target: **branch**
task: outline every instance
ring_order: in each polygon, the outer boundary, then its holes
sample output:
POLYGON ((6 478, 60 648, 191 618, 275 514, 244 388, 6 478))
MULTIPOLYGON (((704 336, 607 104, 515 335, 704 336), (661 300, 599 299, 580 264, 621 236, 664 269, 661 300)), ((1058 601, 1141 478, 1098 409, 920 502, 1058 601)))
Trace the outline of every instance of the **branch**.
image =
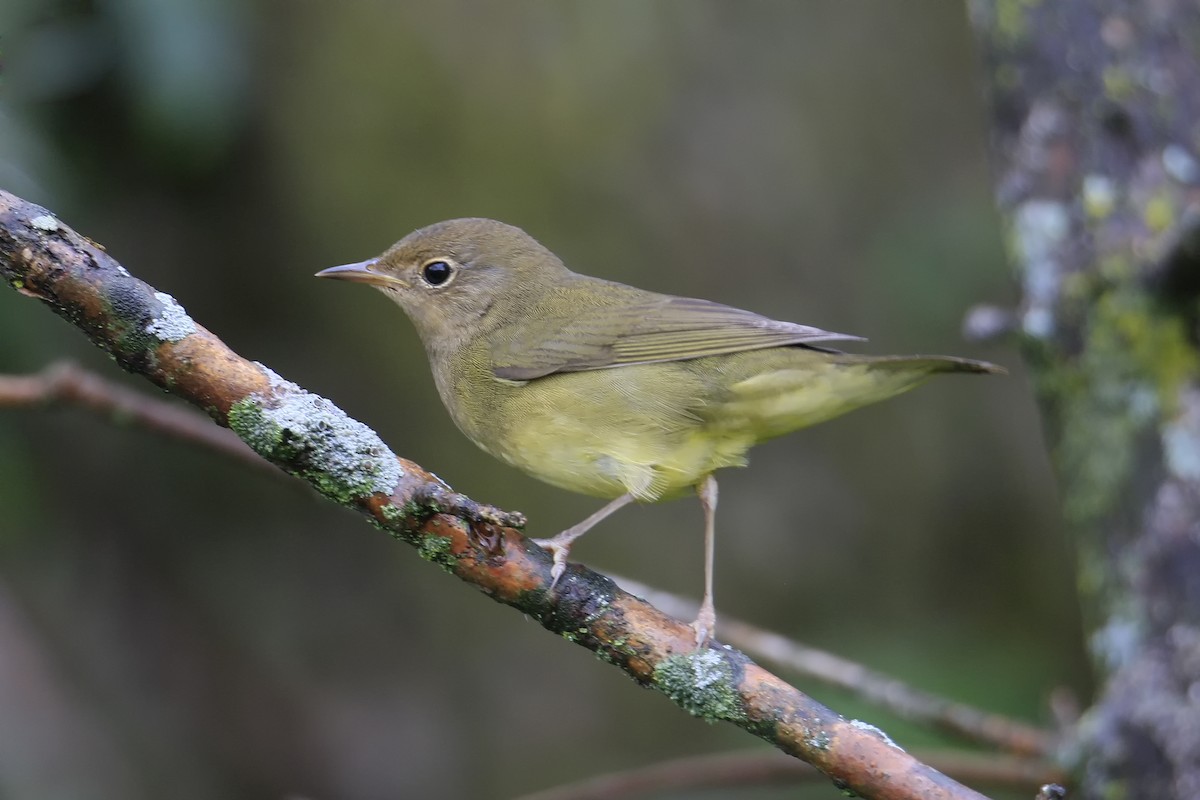
POLYGON ((0 375, 0 408, 58 404, 71 404, 90 410, 103 417, 137 424, 153 432, 211 449, 250 465, 278 474, 275 468, 256 453, 230 430, 214 426, 195 413, 131 390, 68 362, 58 362, 33 375, 0 375))
MULTIPOLYGON (((1053 733, 1015 719, 988 712, 916 689, 901 681, 834 654, 808 646, 725 614, 718 619, 718 629, 725 641, 760 658, 826 684, 849 691, 901 717, 942 730, 980 744, 989 745, 1017 755, 1044 756, 1052 753, 1058 743, 1053 733)), ((278 475, 278 471, 228 429, 213 426, 197 414, 128 389, 68 362, 60 362, 30 376, 0 375, 0 408, 60 403, 75 404, 109 418, 141 425, 162 435, 209 448, 278 475)), ((611 575, 621 587, 678 619, 695 617, 697 602, 627 578, 611 575)))
MULTIPOLYGON (((773 753, 748 752, 693 756, 651 764, 644 767, 602 775, 522 796, 517 800, 616 800, 669 793, 726 788, 746 789, 750 787, 793 786, 811 781, 821 775, 812 767, 773 753)), ((936 752, 921 755, 922 761, 959 780, 988 785, 995 788, 1023 791, 1064 780, 1061 768, 1037 760, 966 753, 936 752)))
MULTIPOLYGON (((831 653, 804 645, 780 635, 726 615, 718 617, 717 629, 724 640, 764 660, 835 687, 847 690, 904 718, 936 727, 975 742, 993 746, 1017 755, 1048 756, 1055 751, 1056 737, 1049 732, 1023 722, 985 711, 919 690, 903 682, 831 653)), ((673 616, 685 618, 695 614, 696 602, 619 576, 612 576, 623 588, 640 596, 673 616)))
POLYGON ((692 629, 622 590, 606 577, 572 563, 554 591, 550 591, 550 556, 518 532, 524 517, 485 506, 457 493, 419 465, 394 455, 374 432, 326 400, 235 354, 217 337, 193 321, 173 298, 139 281, 93 243, 66 227, 47 211, 0 190, 0 278, 25 295, 36 298, 75 325, 122 366, 204 410, 217 423, 231 428, 264 459, 308 482, 323 495, 366 516, 368 520, 495 599, 537 619, 544 627, 593 651, 643 685, 657 689, 695 716, 731 722, 820 769, 839 787, 877 800, 979 798, 978 794, 917 761, 870 725, 846 720, 731 649, 714 645, 696 651, 692 629))

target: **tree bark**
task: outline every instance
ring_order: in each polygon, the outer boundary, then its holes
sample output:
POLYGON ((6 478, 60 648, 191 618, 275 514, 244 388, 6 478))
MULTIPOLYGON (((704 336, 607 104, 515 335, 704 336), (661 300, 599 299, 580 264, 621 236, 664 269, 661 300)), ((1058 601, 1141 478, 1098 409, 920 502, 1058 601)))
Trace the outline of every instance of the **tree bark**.
POLYGON ((1179 0, 1011 0, 972 2, 972 21, 982 47, 990 99, 998 195, 1023 296, 1013 320, 1034 380, 1067 522, 1078 542, 1078 583, 1099 692, 1079 723, 1069 752, 1083 797, 1194 798, 1200 796, 1200 358, 1197 323, 1200 301, 1200 76, 1200 5, 1179 0))

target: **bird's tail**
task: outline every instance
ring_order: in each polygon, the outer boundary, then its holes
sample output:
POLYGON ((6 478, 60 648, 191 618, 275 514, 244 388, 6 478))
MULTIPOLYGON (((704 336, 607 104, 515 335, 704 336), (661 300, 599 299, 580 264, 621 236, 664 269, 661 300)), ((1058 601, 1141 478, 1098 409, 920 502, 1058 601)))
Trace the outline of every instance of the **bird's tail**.
POLYGON ((1007 374, 1007 370, 1003 367, 984 361, 948 356, 877 356, 850 354, 840 354, 832 360, 838 363, 849 365, 858 364, 868 365, 873 369, 885 371, 889 370, 920 375, 947 372, 959 372, 989 374, 1007 374))
POLYGON ((1005 373, 1003 368, 987 362, 947 356, 874 356, 837 353, 759 373, 731 387, 731 396, 723 403, 720 426, 748 433, 758 442, 839 416, 854 409, 898 395, 922 383, 934 374, 949 372, 984 373, 1005 373))

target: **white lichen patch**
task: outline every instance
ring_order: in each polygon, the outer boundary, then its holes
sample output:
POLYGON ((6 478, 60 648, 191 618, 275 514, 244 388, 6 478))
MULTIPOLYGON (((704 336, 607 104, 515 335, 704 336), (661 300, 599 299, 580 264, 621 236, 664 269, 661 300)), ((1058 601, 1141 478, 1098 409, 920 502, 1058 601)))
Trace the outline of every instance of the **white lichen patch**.
POLYGON ((1107 217, 1115 210, 1117 199, 1117 190, 1115 182, 1107 176, 1100 174, 1089 174, 1083 179, 1082 188, 1082 193, 1085 209, 1089 216, 1095 219, 1102 219, 1107 217))
POLYGON ((723 720, 739 723, 746 721, 746 713, 737 689, 732 667, 727 658, 715 650, 705 649, 672 655, 656 665, 653 674, 653 682, 661 691, 691 714, 712 722, 723 720))
POLYGON ((693 668, 694 686, 698 689, 702 690, 729 677, 729 671, 725 659, 715 651, 708 649, 704 649, 695 653, 690 661, 693 668))
POLYGON ((827 731, 816 729, 805 734, 804 741, 807 747, 814 750, 826 750, 833 741, 827 731))
POLYGON ((1061 249, 1067 239, 1071 229, 1070 213, 1065 203, 1044 199, 1033 199, 1023 203, 1016 209, 1013 219, 1013 248, 1021 263, 1027 308, 1022 320, 1022 327, 1027 334, 1039 338, 1049 337, 1054 331, 1055 323, 1052 311, 1058 294, 1061 265, 1061 249))
POLYGON ((1184 410, 1176 418, 1166 425, 1163 434, 1163 442, 1166 464, 1171 474, 1180 479, 1193 483, 1200 483, 1200 397, 1194 392, 1189 392, 1185 395, 1184 410))
POLYGON ((1089 639, 1089 648, 1093 656, 1102 662, 1110 673, 1124 668, 1137 657, 1143 640, 1142 629, 1135 619, 1114 616, 1111 620, 1094 632, 1089 639))
POLYGON ((60 228, 60 223, 53 215, 45 214, 33 218, 30 223, 35 229, 48 233, 56 231, 60 228))
POLYGON ((1137 424, 1150 423, 1156 418, 1159 412, 1160 405, 1158 396, 1154 390, 1147 386, 1136 386, 1129 390, 1127 405, 1130 421, 1137 424))
POLYGON ((585 617, 584 622, 585 625, 590 625, 602 617, 607 612, 613 599, 606 593, 601 593, 592 597, 592 601, 594 604, 594 610, 585 617))
POLYGON ((1200 181, 1200 164, 1187 149, 1178 144, 1170 144, 1162 150, 1162 164, 1167 173, 1178 182, 1186 184, 1194 184, 1200 181))
POLYGON ((152 320, 145 328, 145 332, 165 342, 177 342, 196 332, 196 326, 194 322, 182 307, 171 295, 161 292, 155 292, 155 296, 162 305, 161 315, 152 320))
POLYGON ((270 380, 270 390, 266 397, 253 396, 238 403, 230 417, 231 427, 254 449, 269 460, 291 469, 309 480, 323 493, 342 502, 374 493, 392 494, 403 474, 397 458, 374 431, 364 424, 350 417, 329 400, 309 392, 284 379, 262 364, 257 364, 270 380))
POLYGON ((875 735, 881 739, 888 745, 896 749, 903 751, 903 749, 897 744, 881 729, 869 723, 856 719, 848 721, 850 726, 859 730, 865 731, 875 735))

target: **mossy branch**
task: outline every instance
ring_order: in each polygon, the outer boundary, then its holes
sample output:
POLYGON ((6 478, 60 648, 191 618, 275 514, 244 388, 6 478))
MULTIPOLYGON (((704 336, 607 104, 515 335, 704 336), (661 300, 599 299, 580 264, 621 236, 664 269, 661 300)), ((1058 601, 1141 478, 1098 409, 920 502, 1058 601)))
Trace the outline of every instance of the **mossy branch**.
POLYGON ((730 648, 715 645, 696 651, 692 629, 617 587, 609 578, 573 564, 551 592, 548 554, 520 534, 523 516, 487 507, 455 492, 419 465, 394 455, 374 432, 326 400, 241 357, 189 317, 178 302, 137 279, 92 242, 68 228, 47 211, 0 190, 0 279, 23 294, 41 301, 76 326, 123 367, 202 409, 218 424, 233 429, 255 452, 281 469, 303 479, 328 498, 362 513, 369 521, 495 599, 537 619, 545 628, 589 649, 643 685, 657 689, 694 715, 733 723, 820 769, 839 787, 876 800, 976 798, 983 797, 912 758, 874 727, 842 718, 730 648))

